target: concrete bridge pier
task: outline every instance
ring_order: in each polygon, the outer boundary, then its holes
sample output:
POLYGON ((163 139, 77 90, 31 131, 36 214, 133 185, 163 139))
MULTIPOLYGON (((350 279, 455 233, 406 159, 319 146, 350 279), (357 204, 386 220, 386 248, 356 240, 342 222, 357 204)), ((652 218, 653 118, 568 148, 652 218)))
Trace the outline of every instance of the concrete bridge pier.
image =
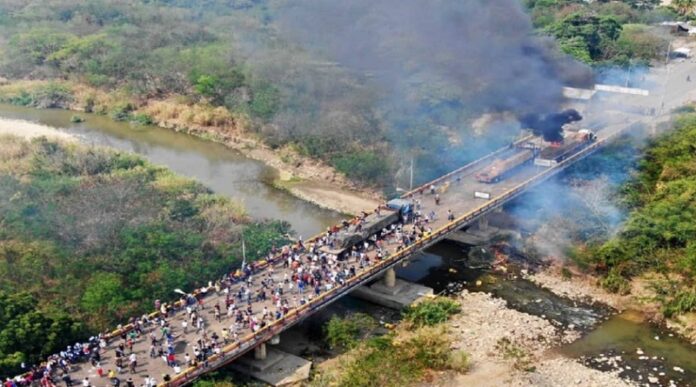
POLYGON ((231 367, 240 372, 260 380, 272 386, 284 386, 290 384, 295 385, 309 377, 312 362, 290 353, 281 350, 276 345, 280 343, 280 338, 277 334, 266 343, 262 343, 254 348, 253 355, 250 353, 231 364, 231 367), (274 344, 268 347, 267 344, 274 344))
POLYGON ((478 230, 483 231, 487 231, 488 229, 489 224, 488 222, 488 218, 484 215, 479 218, 477 222, 477 226, 478 230))
POLYGON ((384 285, 388 288, 394 288, 396 285, 396 273, 394 268, 389 268, 386 272, 384 276, 384 285))
POLYGON ((397 278, 395 269, 393 267, 386 270, 382 279, 370 285, 359 287, 352 291, 351 295, 379 305, 394 309, 400 310, 412 304, 418 299, 424 296, 431 295, 434 293, 433 289, 425 286, 413 283, 397 278))
POLYGON ((264 360, 267 358, 267 354, 266 343, 263 343, 254 348, 254 359, 257 360, 264 360))

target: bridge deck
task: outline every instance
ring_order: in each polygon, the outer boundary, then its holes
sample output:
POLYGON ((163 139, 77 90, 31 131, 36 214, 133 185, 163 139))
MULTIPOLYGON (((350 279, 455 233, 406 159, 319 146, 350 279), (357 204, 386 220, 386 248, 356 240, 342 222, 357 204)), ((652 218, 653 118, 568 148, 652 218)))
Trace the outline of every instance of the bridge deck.
MULTIPOLYGON (((389 255, 381 261, 374 259, 375 250, 369 251, 371 265, 360 269, 354 259, 348 262, 357 268, 357 275, 347 280, 345 285, 325 290, 301 306, 295 304, 300 297, 295 287, 293 292, 284 295, 292 307, 284 317, 255 332, 245 328, 239 331, 239 340, 221 348, 220 353, 209 358, 206 367, 202 364, 188 368, 184 363, 184 356, 187 352, 193 358, 193 348, 202 336, 189 324, 188 332, 184 333, 181 323, 186 317, 186 311, 179 311, 167 320, 172 329, 176 359, 182 370, 178 375, 163 359, 149 357, 150 349, 149 334, 154 331, 160 339, 159 327, 150 327, 135 341, 134 352, 137 357, 136 373, 128 374, 127 358, 122 373, 118 375, 122 382, 130 376, 136 385, 141 385, 146 374, 154 377, 158 383, 162 383, 164 373, 174 378, 169 384, 173 386, 189 383, 201 375, 229 362, 345 294, 417 251, 441 239, 449 232, 471 222, 481 215, 518 195, 530 186, 546 178, 595 150, 620 131, 621 127, 607 128, 599 132, 597 142, 555 167, 548 168, 529 165, 522 167, 513 175, 496 184, 486 184, 477 182, 472 175, 494 161, 495 157, 487 157, 435 181, 441 192, 441 205, 435 205, 433 195, 417 191, 404 195, 418 200, 422 203, 421 212, 426 215, 433 211, 437 214, 430 226, 433 231, 408 247, 404 247, 392 239, 384 242, 389 255), (484 191, 490 193, 491 200, 474 199, 473 191, 484 191), (452 210, 456 219, 448 222, 447 210, 452 210)), ((231 328, 234 319, 225 316, 225 296, 221 294, 209 294, 204 298, 205 308, 201 311, 208 337, 214 332, 222 338, 222 328, 231 328), (220 304, 222 312, 222 321, 216 321, 213 313, 216 302, 220 304)), ((76 383, 88 376, 92 386, 111 386, 109 379, 97 377, 97 370, 88 363, 81 363, 69 374, 76 383)), ((282 282, 286 274, 291 275, 291 270, 283 268, 283 263, 277 262, 253 276, 253 288, 260 288, 260 281, 270 275, 277 282, 282 282)), ((110 343, 102 354, 101 364, 105 373, 114 368, 115 349, 122 341, 119 337, 119 332, 115 332, 110 343)), ((265 306, 270 312, 276 309, 270 300, 265 302, 253 302, 253 312, 259 319, 265 306)), ((242 284, 235 284, 231 290, 232 295, 237 292, 242 284)), ((496 153, 514 152, 514 149, 503 149, 496 153)), ((314 293, 311 289, 304 294, 314 293)))

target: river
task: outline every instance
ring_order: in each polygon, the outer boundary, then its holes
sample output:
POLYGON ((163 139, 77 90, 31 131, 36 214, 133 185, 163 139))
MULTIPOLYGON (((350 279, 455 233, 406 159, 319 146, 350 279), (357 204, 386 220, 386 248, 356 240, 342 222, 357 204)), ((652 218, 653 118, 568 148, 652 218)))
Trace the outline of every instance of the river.
POLYGON ((296 233, 306 238, 342 220, 341 215, 296 198, 285 191, 274 188, 271 183, 275 176, 275 171, 261 162, 250 159, 224 146, 189 135, 153 126, 134 126, 128 123, 114 121, 108 117, 92 114, 79 114, 87 121, 73 124, 70 119, 74 112, 52 109, 36 109, 0 104, 0 126, 12 125, 14 120, 23 120, 54 128, 78 137, 83 143, 114 148, 139 154, 154 164, 163 165, 177 173, 197 180, 217 193, 242 202, 250 215, 257 219, 277 219, 289 222, 296 233))

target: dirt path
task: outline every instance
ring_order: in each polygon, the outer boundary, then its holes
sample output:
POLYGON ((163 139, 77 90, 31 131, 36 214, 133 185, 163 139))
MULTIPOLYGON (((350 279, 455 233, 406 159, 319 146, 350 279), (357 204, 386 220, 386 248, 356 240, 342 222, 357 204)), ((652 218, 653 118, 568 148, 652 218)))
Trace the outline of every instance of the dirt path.
POLYGON ((347 214, 356 215, 363 211, 369 212, 383 203, 382 197, 375 194, 369 195, 365 192, 339 188, 327 184, 314 181, 302 181, 304 182, 281 184, 281 186, 300 199, 314 203, 321 207, 347 214))

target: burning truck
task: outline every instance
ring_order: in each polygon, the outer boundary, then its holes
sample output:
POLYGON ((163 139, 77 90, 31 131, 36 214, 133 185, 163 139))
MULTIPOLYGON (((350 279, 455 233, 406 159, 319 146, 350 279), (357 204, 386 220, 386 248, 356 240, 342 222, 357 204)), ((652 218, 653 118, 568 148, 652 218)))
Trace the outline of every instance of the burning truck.
POLYGON ((562 142, 554 142, 540 151, 538 156, 534 161, 535 165, 548 167, 553 166, 575 153, 596 140, 596 135, 590 130, 586 129, 582 129, 576 132, 567 132, 562 142))
POLYGON ((520 123, 531 130, 536 137, 535 140, 525 142, 517 145, 518 151, 507 157, 494 160, 489 166, 477 173, 475 177, 479 182, 491 184, 496 183, 512 174, 519 168, 531 162, 539 166, 552 167, 596 140, 596 136, 590 129, 570 130, 564 132, 563 127, 568 124, 582 119, 581 115, 572 108, 564 111, 543 116, 537 115, 527 115, 520 119, 520 123))

